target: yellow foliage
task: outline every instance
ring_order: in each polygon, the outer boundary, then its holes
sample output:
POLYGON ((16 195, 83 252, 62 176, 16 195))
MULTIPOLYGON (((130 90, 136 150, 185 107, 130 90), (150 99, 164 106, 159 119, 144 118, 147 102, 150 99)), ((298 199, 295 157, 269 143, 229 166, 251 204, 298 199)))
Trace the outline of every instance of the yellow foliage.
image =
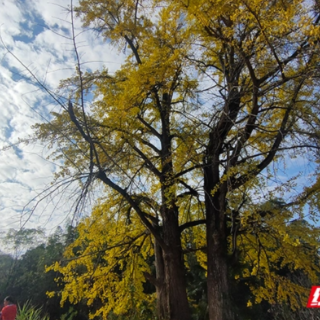
POLYGON ((145 294, 143 288, 145 281, 144 272, 150 273, 150 266, 147 261, 153 254, 153 245, 149 234, 137 218, 133 216, 128 217, 126 212, 127 208, 121 208, 121 199, 115 195, 110 195, 108 201, 100 204, 93 210, 92 216, 84 219, 78 227, 78 238, 67 249, 65 253, 65 261, 55 264, 47 269, 61 272, 62 276, 58 281, 63 281, 64 287, 62 294, 61 305, 68 299, 73 304, 85 299, 90 307, 99 299, 102 303, 102 307, 94 311, 89 317, 93 318, 100 315, 105 319, 111 310, 116 314, 124 314, 130 310, 139 308, 139 304, 143 303, 151 308, 155 296, 145 294))

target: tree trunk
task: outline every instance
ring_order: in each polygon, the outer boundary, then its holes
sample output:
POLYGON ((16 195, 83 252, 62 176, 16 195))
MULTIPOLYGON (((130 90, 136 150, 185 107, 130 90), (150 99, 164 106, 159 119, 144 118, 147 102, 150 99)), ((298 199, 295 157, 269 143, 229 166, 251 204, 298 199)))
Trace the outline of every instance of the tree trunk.
POLYGON ((179 228, 179 211, 176 205, 176 196, 174 187, 176 183, 173 177, 175 176, 173 168, 172 153, 171 145, 172 141, 172 136, 170 132, 171 101, 172 97, 171 93, 163 92, 161 104, 160 102, 159 95, 156 93, 160 115, 162 127, 161 142, 161 164, 162 168, 160 180, 161 184, 161 201, 162 203, 160 212, 162 218, 163 244, 162 249, 165 274, 165 288, 167 301, 166 306, 167 317, 166 320, 191 320, 191 315, 187 295, 185 274, 181 243, 181 236, 179 228))
POLYGON ((167 297, 167 309, 168 311, 167 320, 191 320, 191 315, 187 295, 185 273, 183 260, 179 227, 178 222, 177 208, 175 207, 168 210, 164 216, 163 233, 164 240, 168 247, 163 252, 165 271, 165 281, 167 297))
POLYGON ((167 290, 165 282, 165 270, 164 266, 163 253, 162 249, 158 243, 156 239, 155 242, 155 256, 156 278, 156 284, 157 306, 157 313, 159 320, 163 320, 167 319, 168 312, 167 305, 167 290))
POLYGON ((221 249, 219 243, 216 242, 217 238, 214 232, 210 231, 210 228, 208 228, 208 251, 207 280, 207 284, 209 319, 212 320, 235 320, 234 308, 231 302, 230 293, 230 289, 228 281, 228 267, 226 259, 223 254, 220 253, 221 249))
POLYGON ((227 228, 225 210, 226 192, 226 184, 219 182, 219 176, 218 165, 214 168, 208 166, 204 169, 205 173, 204 185, 205 193, 207 245, 207 286, 208 302, 209 320, 235 320, 235 315, 234 308, 232 304, 229 282, 229 276, 227 258, 228 251, 227 236, 227 228), (212 195, 212 190, 220 184, 220 188, 212 195))

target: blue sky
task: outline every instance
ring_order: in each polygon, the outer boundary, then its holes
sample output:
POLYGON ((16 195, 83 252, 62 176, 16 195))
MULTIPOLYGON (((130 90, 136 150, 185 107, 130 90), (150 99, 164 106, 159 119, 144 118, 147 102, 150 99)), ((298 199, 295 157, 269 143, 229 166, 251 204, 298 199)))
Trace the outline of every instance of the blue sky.
MULTIPOLYGON (((2 43, 0 43, 0 194, 0 232, 2 233, 11 228, 44 226, 50 233, 58 224, 63 224, 65 219, 70 216, 70 208, 72 203, 67 192, 50 197, 39 204, 33 215, 29 217, 30 209, 37 203, 31 200, 50 185, 57 167, 54 163, 47 160, 48 150, 39 143, 17 143, 22 139, 28 139, 32 134, 31 125, 50 119, 50 111, 59 112, 59 107, 31 80, 29 75, 19 61, 7 52, 7 48, 49 88, 53 90, 57 88, 60 79, 66 78, 72 74, 75 64, 72 41, 68 39, 71 34, 70 14, 66 8, 70 2, 63 0, 4 0, 0 12, 0 28, 2 43)), ((115 49, 102 42, 96 35, 89 31, 80 34, 77 38, 77 42, 81 44, 79 48, 82 62, 86 62, 84 66, 93 70, 106 66, 112 73, 118 68, 125 57, 115 49)), ((75 20, 76 26, 76 33, 80 31, 81 24, 79 20, 75 20)))

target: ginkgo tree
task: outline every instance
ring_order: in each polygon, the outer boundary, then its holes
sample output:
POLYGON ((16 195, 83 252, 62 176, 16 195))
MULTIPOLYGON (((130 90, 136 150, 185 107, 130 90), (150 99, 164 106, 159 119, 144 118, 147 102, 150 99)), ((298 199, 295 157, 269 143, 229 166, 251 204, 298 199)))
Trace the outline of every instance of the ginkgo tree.
MULTIPOLYGON (((59 177, 70 175, 81 182, 84 195, 99 182, 105 185, 105 198, 112 202, 115 193, 127 208, 128 219, 137 220, 135 231, 122 225, 123 232, 149 233, 154 247, 156 274, 154 278, 139 255, 140 270, 135 277, 141 279, 142 275, 156 286, 158 313, 159 319, 186 320, 191 319, 186 287, 183 236, 188 229, 198 230, 199 258, 207 270, 207 291, 209 320, 234 320, 236 316, 231 297, 232 266, 250 256, 255 247, 259 253, 253 260, 251 274, 255 275, 264 269, 266 289, 257 294, 256 300, 271 299, 267 293, 278 287, 278 277, 272 277, 269 256, 261 252, 269 243, 276 255, 281 253, 275 247, 283 244, 283 250, 301 247, 303 241, 287 235, 288 221, 282 217, 290 211, 292 218, 318 212, 318 185, 316 181, 310 190, 301 185, 285 206, 286 210, 278 210, 280 225, 274 220, 270 233, 258 237, 250 228, 257 225, 263 211, 255 207, 259 201, 263 202, 279 196, 294 187, 294 179, 287 181, 277 179, 278 171, 289 157, 304 157, 316 165, 319 147, 319 34, 320 9, 317 1, 288 0, 278 1, 254 0, 249 2, 245 0, 174 0, 170 1, 132 0, 107 1, 95 0, 79 0, 79 6, 74 9, 86 27, 92 26, 99 35, 121 50, 128 47, 126 62, 111 76, 106 69, 85 73, 79 60, 75 76, 62 82, 61 88, 69 92, 70 101, 62 105, 61 112, 53 114, 52 122, 35 126, 37 137, 60 147, 53 155, 65 160, 59 177), (271 245, 272 232, 284 238, 271 245), (244 231, 250 244, 237 245, 243 238, 244 231), (267 192, 271 182, 277 184, 273 194, 267 192), (88 92, 94 94, 94 99, 88 103, 86 96, 88 92)), ((107 240, 113 233, 108 229, 121 215, 109 205, 109 219, 104 222, 107 240)), ((299 259, 293 261, 293 269, 305 269, 311 276, 314 269, 311 262, 306 268, 299 259)), ((117 292, 122 291, 122 277, 115 285, 116 280, 107 280, 117 292)), ((105 278, 116 276, 91 266, 90 272, 100 272, 105 278)), ((77 292, 66 290, 64 297, 72 300, 77 292)), ((287 297, 279 288, 278 299, 287 297)), ((77 293, 87 290, 85 282, 77 293)), ((88 304, 94 298, 88 290, 88 304)), ((105 296, 110 303, 112 298, 106 291, 105 296)), ((109 309, 103 311, 106 318, 109 309)))

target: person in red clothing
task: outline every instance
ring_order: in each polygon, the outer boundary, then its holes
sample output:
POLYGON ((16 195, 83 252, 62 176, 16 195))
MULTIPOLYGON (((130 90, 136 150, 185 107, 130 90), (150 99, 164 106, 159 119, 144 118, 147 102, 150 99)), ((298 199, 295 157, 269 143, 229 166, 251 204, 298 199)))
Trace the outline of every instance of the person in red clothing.
POLYGON ((0 320, 15 320, 17 313, 17 308, 15 304, 13 303, 13 299, 9 296, 7 296, 4 300, 4 306, 1 311, 1 313, 0 320))

